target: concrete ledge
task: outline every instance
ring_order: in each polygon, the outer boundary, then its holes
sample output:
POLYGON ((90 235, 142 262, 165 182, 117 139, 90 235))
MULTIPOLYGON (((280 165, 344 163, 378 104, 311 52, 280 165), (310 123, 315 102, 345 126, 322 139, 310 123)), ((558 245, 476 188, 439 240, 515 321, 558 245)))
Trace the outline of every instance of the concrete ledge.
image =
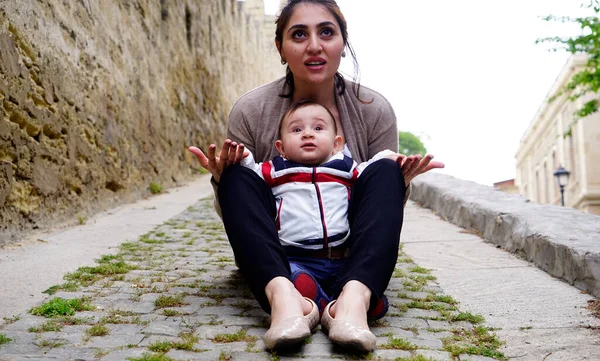
POLYGON ((441 174, 431 173, 420 176, 412 181, 411 199, 432 210, 441 217, 459 226, 479 231, 484 239, 526 259, 551 275, 564 280, 570 284, 595 296, 600 298, 600 216, 592 215, 570 208, 532 203, 520 195, 509 194, 487 186, 441 174))

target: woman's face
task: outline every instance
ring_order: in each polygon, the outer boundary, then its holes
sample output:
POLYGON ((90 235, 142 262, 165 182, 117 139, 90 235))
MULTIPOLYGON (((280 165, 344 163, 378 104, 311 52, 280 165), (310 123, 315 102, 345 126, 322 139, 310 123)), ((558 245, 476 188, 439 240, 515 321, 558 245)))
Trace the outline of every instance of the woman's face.
POLYGON ((316 4, 304 3, 297 6, 285 27, 283 31, 282 43, 278 47, 282 58, 286 60, 294 76, 295 83, 318 84, 333 80, 339 66, 344 45, 342 34, 335 18, 325 7, 316 4))

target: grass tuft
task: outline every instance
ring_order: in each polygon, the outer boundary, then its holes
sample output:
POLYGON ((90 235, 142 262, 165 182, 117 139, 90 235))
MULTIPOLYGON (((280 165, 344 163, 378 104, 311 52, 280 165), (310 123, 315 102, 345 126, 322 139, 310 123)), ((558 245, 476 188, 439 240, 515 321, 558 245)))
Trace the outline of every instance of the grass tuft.
POLYGON ((456 322, 462 321, 466 321, 471 323, 474 324, 478 324, 484 322, 484 317, 480 315, 475 315, 468 312, 462 312, 460 313, 455 315, 451 317, 451 321, 456 322))
POLYGON ((91 336, 104 336, 109 334, 109 328, 106 326, 102 324, 97 324, 90 327, 90 328, 86 330, 86 335, 91 336))
POLYGON ((0 345, 8 343, 12 341, 12 339, 7 337, 6 335, 2 334, 0 334, 0 345))
POLYGON ((42 293, 50 295, 53 295, 59 291, 75 292, 79 289, 79 285, 75 282, 69 282, 59 285, 55 285, 50 287, 42 292, 42 293))
POLYGON ((174 307, 181 306, 185 304, 183 301, 183 295, 178 295, 174 296, 168 295, 161 295, 156 299, 154 303, 156 308, 161 308, 174 307))
POLYGON ((409 341, 403 338, 394 338, 393 336, 389 336, 389 342, 390 343, 381 345, 380 348, 387 349, 395 349, 404 350, 408 351, 417 349, 417 346, 409 341))
POLYGON ((482 326, 478 326, 471 330, 459 329, 452 330, 453 336, 442 339, 444 350, 449 351, 455 358, 462 354, 476 355, 494 358, 501 360, 507 360, 504 354, 498 350, 503 344, 497 337, 495 334, 490 334, 488 329, 482 326))
POLYGON ((253 336, 250 336, 246 334, 246 330, 241 330, 237 332, 229 334, 219 334, 215 336, 212 340, 213 342, 220 343, 224 343, 239 342, 243 341, 246 342, 255 341, 257 338, 253 336))
POLYGON ((62 298, 55 298, 37 307, 32 308, 29 312, 34 315, 43 316, 49 318, 57 316, 70 316, 79 311, 84 311, 93 310, 94 308, 89 302, 89 300, 85 298, 76 298, 67 300, 62 298))
POLYGON ((172 349, 173 348, 172 343, 171 341, 158 341, 148 345, 148 349, 151 351, 155 352, 166 353, 172 349))
POLYGON ((415 273, 425 274, 429 274, 431 271, 425 268, 418 266, 414 266, 416 267, 412 267, 409 271, 415 273))
POLYGON ((415 355, 417 356, 404 357, 396 358, 395 361, 436 361, 435 359, 426 357, 422 355, 415 355))
POLYGON ((50 320, 38 326, 37 327, 33 326, 28 329, 28 332, 38 333, 49 332, 58 332, 62 330, 63 326, 64 325, 55 320, 50 320))
POLYGON ((132 361, 175 361, 175 360, 162 354, 155 354, 145 353, 140 357, 129 357, 125 360, 132 361))

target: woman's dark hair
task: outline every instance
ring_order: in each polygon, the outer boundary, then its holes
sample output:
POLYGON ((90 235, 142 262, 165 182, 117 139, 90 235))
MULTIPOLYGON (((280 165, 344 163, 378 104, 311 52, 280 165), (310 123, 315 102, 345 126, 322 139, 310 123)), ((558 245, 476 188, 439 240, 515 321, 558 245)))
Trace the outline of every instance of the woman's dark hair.
POLYGON ((335 134, 337 134, 337 126, 335 118, 330 110, 322 104, 312 100, 308 99, 304 99, 293 103, 290 106, 282 117, 279 124, 279 137, 281 137, 281 132, 284 120, 291 114, 297 110, 304 107, 314 105, 322 107, 327 111, 332 121, 335 134))
MULTIPOLYGON (((348 39, 347 23, 340 9, 335 0, 289 0, 280 13, 275 23, 276 24, 275 39, 280 46, 283 42, 283 34, 284 28, 288 23, 294 12, 297 5, 304 3, 313 4, 321 6, 328 10, 335 18, 340 29, 344 45, 348 50, 353 60, 354 68, 354 75, 353 79, 354 83, 353 89, 354 93, 359 100, 364 103, 371 103, 366 101, 361 100, 359 95, 360 89, 360 75, 359 68, 355 53, 348 39)), ((287 94, 280 94, 281 97, 288 98, 292 97, 294 89, 294 83, 293 74, 287 65, 286 72, 286 83, 291 91, 287 94)), ((340 95, 346 90, 346 86, 343 76, 337 71, 334 77, 335 87, 340 95)))

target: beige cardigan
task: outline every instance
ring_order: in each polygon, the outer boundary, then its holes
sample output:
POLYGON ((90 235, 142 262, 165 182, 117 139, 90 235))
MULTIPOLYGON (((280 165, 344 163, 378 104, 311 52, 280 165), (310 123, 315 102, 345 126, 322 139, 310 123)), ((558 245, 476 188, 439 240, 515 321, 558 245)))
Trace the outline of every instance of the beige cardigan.
MULTIPOLYGON (((352 82, 346 80, 346 91, 341 95, 336 94, 336 101, 343 130, 344 136, 354 160, 360 163, 367 161, 380 151, 387 149, 395 151, 398 149, 398 134, 395 115, 389 102, 381 95, 361 85, 360 94, 362 100, 373 101, 369 104, 362 104, 353 93, 352 82)), ((279 155, 274 145, 278 137, 279 122, 291 103, 291 98, 283 98, 278 95, 286 92, 284 77, 255 89, 243 95, 234 105, 229 116, 227 128, 227 137, 232 140, 245 145, 253 154, 257 162, 267 161, 279 155)))
MULTIPOLYGON (((364 104, 356 97, 353 91, 354 82, 346 81, 346 90, 340 95, 336 93, 336 101, 343 130, 344 136, 353 158, 359 163, 366 162, 379 152, 388 149, 395 151, 398 149, 398 133, 395 114, 389 102, 380 94, 361 85, 360 92, 361 99, 370 103, 364 104)), ((291 103, 291 98, 283 98, 278 95, 288 93, 288 89, 285 83, 285 77, 250 91, 243 95, 234 105, 229 115, 227 127, 227 137, 235 142, 242 143, 252 152, 257 162, 264 162, 270 160, 279 154, 274 145, 279 136, 278 132, 279 122, 291 103)), ((216 194, 217 184, 211 180, 215 193, 215 206, 217 213, 221 214, 216 194)), ((407 189, 405 203, 411 190, 407 189)))

